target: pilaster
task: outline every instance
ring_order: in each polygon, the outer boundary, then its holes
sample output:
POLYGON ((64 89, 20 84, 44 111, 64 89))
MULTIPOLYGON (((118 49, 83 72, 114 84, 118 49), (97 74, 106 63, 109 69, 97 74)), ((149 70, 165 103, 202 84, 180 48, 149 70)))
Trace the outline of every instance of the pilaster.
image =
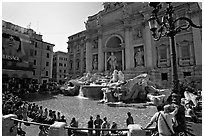
POLYGON ((101 32, 98 36, 98 71, 100 72, 104 70, 104 56, 103 52, 102 48, 103 50, 102 45, 102 35, 101 32))
POLYGON ((86 72, 91 72, 92 70, 92 59, 91 46, 91 42, 90 38, 87 38, 86 41, 86 72))
POLYGON ((131 28, 129 25, 125 25, 125 61, 126 69, 130 69, 131 67, 131 37, 132 37, 130 32, 131 28))
POLYGON ((144 45, 145 57, 145 65, 147 68, 151 68, 155 65, 153 64, 154 62, 155 57, 153 57, 154 48, 153 47, 154 42, 152 41, 152 37, 150 29, 148 25, 147 19, 148 20, 150 18, 148 14, 144 14, 144 20, 143 24, 144 28, 144 38, 145 42, 144 40, 145 47, 144 45))

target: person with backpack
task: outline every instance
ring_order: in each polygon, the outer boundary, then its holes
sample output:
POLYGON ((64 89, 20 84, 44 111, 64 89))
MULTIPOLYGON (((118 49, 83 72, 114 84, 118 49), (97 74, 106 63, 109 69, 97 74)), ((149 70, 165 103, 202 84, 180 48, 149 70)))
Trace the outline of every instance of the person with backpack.
POLYGON ((159 135, 158 130, 158 119, 160 115, 160 111, 163 111, 164 110, 163 106, 157 106, 157 111, 153 116, 150 121, 143 129, 146 129, 150 127, 150 125, 151 127, 153 123, 156 123, 156 126, 153 132, 152 131, 152 136, 158 136, 159 135))
MULTIPOLYGON (((173 123, 172 121, 176 114, 177 114, 178 110, 178 106, 173 107, 169 104, 168 104, 164 106, 164 111, 160 111, 156 113, 155 114, 152 118, 150 122, 151 125, 153 123, 151 122, 156 122, 157 120, 158 130, 159 136, 170 136, 175 135, 175 133, 173 129, 173 123), (174 108, 173 112, 172 109, 172 108, 174 108)), ((149 128, 147 127, 152 126, 148 124, 144 129, 149 128)))

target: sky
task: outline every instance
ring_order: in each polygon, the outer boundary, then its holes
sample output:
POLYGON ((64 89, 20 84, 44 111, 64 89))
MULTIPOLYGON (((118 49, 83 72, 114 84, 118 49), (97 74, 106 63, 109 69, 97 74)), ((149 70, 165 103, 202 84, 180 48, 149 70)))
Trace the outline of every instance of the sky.
MULTIPOLYGON (((99 11, 103 9, 103 4, 102 6, 103 1, 85 1, 87 0, 82 1, 76 0, 71 2, 70 0, 40 0, 42 1, 34 0, 36 1, 28 0, 24 1, 14 0, 3 0, 2 5, 2 20, 27 28, 30 23, 30 29, 33 29, 36 33, 40 33, 43 37, 43 41, 50 43, 55 45, 54 52, 59 51, 67 52, 67 47, 68 37, 81 31, 85 30, 85 26, 84 22, 87 21, 88 17, 98 13, 99 11)), ((137 1, 139 0, 134 0, 137 1)))
POLYGON ((59 51, 67 52, 67 47, 68 37, 81 31, 85 30, 85 26, 84 22, 87 21, 88 17, 98 13, 103 7, 102 2, 98 1, 96 2, 92 1, 86 2, 81 1, 73 2, 67 1, 59 2, 53 1, 39 2, 21 2, 23 1, 17 2, 14 1, 10 2, 6 2, 2 1, 2 20, 15 24, 19 26, 27 28, 30 23, 30 29, 32 29, 37 33, 42 35, 43 41, 50 43, 55 45, 53 50, 54 52, 59 51))

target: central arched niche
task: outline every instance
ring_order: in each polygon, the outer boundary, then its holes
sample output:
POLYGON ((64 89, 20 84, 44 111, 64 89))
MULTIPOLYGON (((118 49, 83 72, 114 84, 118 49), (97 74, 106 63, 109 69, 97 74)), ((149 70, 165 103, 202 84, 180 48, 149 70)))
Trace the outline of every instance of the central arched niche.
MULTIPOLYGON (((123 55, 122 52, 123 50, 122 45, 123 41, 121 37, 117 35, 114 35, 110 37, 107 41, 106 46, 107 50, 106 53, 107 57, 106 62, 111 55, 111 53, 114 53, 114 57, 115 55, 117 59, 117 65, 116 69, 118 70, 122 70, 123 68, 123 63, 122 61, 124 57, 121 56, 123 55)), ((105 69, 110 70, 111 66, 110 66, 109 62, 105 63, 107 64, 107 68, 105 69)))
POLYGON ((119 38, 116 36, 112 36, 108 41, 106 45, 107 48, 116 48, 121 47, 121 42, 120 38, 119 38))

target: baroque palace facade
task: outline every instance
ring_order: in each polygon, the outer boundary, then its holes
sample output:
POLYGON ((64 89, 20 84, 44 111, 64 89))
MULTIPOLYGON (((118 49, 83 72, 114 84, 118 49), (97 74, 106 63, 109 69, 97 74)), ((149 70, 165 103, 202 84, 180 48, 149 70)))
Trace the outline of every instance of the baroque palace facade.
MULTIPOLYGON (((86 30, 83 31, 68 37, 68 51, 70 67, 69 68, 69 73, 75 75, 80 75, 86 72, 105 72, 110 70, 110 65, 108 59, 113 53, 117 60, 116 70, 122 70, 126 78, 132 78, 137 75, 142 73, 146 73, 150 74, 152 80, 156 81, 166 86, 171 86, 172 80, 171 55, 169 38, 161 38, 159 42, 153 40, 147 20, 150 18, 152 8, 150 8, 146 2, 105 2, 103 10, 92 16, 89 16, 87 21, 85 22, 86 30)), ((176 35, 176 48, 178 72, 179 79, 182 80, 187 77, 194 78, 201 87, 202 81, 202 29, 190 28, 187 30, 182 31, 176 35)), ((175 17, 180 17, 182 16, 190 18, 195 24, 200 25, 202 24, 202 12, 197 2, 188 2, 190 3, 182 2, 174 2, 173 4, 175 12, 175 17)), ((160 16, 164 15, 165 6, 159 14, 160 16)), ((177 25, 186 25, 186 22, 180 21, 177 25)))
POLYGON ((44 83, 49 82, 52 78, 52 74, 53 54, 53 48, 55 45, 47 42, 43 42, 42 35, 38 34, 36 34, 36 32, 29 28, 25 28, 2 20, 2 75, 3 81, 5 81, 9 78, 25 79, 30 80, 36 80, 36 82, 40 83, 44 83))

